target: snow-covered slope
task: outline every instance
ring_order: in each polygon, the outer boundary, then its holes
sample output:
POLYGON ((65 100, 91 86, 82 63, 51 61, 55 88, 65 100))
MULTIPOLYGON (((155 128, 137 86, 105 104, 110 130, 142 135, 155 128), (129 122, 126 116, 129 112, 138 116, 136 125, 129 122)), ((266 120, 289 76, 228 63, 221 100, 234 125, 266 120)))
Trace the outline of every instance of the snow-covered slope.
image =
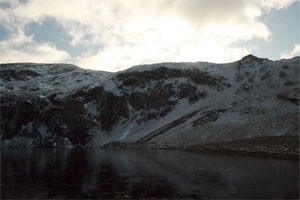
POLYGON ((205 148, 256 151, 262 151, 298 154, 299 152, 293 145, 280 148, 280 144, 291 140, 299 144, 298 136, 299 128, 299 57, 286 60, 272 61, 249 55, 234 63, 220 64, 202 62, 194 63, 166 63, 136 66, 126 70, 114 73, 85 70, 72 65, 64 64, 37 64, 31 63, 1 64, 0 78, 1 106, 1 147, 27 146, 72 146, 77 145, 94 147, 111 146, 122 146, 144 148, 205 148), (271 138, 277 146, 271 149, 269 143, 266 148, 259 139, 259 146, 254 143, 255 138, 271 138))

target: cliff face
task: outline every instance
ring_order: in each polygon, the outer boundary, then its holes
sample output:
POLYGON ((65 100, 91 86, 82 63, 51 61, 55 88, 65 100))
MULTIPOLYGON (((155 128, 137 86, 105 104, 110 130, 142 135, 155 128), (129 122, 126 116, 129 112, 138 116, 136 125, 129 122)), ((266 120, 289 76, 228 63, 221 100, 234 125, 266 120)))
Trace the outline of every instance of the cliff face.
MULTIPOLYGON (((271 61, 267 59, 262 59, 249 55, 236 62, 226 64, 200 63, 167 63, 137 66, 124 71, 114 73, 86 70, 68 64, 35 64, 31 63, 1 64, 1 91, 1 147, 73 146, 77 145, 96 147, 110 145, 139 147, 174 148, 217 147, 219 143, 229 149, 233 146, 236 150, 238 141, 256 141, 255 138, 264 138, 282 136, 290 138, 298 144, 299 124, 299 57, 287 60, 271 61)), ((286 152, 299 153, 298 149, 292 150, 286 152)))

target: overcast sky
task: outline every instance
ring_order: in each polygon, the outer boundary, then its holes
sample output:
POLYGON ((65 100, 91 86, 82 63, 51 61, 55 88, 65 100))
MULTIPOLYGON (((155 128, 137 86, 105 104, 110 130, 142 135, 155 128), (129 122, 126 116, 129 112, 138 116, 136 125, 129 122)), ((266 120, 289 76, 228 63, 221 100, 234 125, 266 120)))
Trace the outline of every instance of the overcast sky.
POLYGON ((0 0, 0 63, 15 62, 72 63, 81 67, 109 71, 118 71, 135 65, 147 63, 193 61, 204 61, 221 63, 234 61, 250 53, 260 57, 265 57, 273 60, 292 57, 300 55, 300 43, 299 39, 300 19, 299 1, 295 0, 0 0))

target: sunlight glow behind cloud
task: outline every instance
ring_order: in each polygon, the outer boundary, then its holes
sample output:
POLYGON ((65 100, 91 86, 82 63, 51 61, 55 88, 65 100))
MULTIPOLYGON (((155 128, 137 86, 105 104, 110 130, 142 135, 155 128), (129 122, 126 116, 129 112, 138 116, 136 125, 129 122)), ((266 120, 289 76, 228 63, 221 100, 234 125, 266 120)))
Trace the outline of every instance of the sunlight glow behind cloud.
POLYGON ((271 34, 267 26, 258 19, 262 12, 267 12, 271 9, 286 9, 294 0, 269 0, 265 1, 253 0, 216 0, 212 1, 204 0, 176 0, 143 0, 132 0, 128 1, 120 0, 29 0, 25 3, 15 0, 0 0, 0 3, 8 3, 10 7, 1 9, 0 23, 10 33, 8 38, 0 41, 0 62, 21 62, 25 61, 40 62, 70 62, 85 68, 90 68, 111 71, 117 71, 137 64, 176 61, 194 61, 227 62, 235 60, 251 52, 251 46, 241 47, 232 46, 235 42, 250 40, 254 38, 269 39, 271 34), (74 46, 83 45, 88 46, 92 44, 102 46, 96 51, 83 52, 80 56, 73 57, 65 50, 60 50, 52 43, 39 43, 34 40, 32 35, 25 35, 25 29, 29 23, 34 22, 42 23, 47 18, 54 18, 71 37, 70 44, 74 46))

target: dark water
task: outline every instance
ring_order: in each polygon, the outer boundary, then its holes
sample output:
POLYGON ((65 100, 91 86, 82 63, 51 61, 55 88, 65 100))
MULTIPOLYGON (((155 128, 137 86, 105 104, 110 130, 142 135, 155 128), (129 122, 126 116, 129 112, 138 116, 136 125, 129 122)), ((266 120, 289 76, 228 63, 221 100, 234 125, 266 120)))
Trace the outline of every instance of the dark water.
POLYGON ((251 198, 259 199, 274 198, 299 198, 299 165, 297 161, 242 155, 227 155, 165 150, 108 150, 98 149, 94 150, 74 149, 2 149, 1 156, 1 199, 10 198, 18 199, 31 198, 43 199, 48 198, 74 198, 78 199, 91 198, 103 198, 107 199, 118 198, 148 198, 152 197, 165 198, 251 198))

